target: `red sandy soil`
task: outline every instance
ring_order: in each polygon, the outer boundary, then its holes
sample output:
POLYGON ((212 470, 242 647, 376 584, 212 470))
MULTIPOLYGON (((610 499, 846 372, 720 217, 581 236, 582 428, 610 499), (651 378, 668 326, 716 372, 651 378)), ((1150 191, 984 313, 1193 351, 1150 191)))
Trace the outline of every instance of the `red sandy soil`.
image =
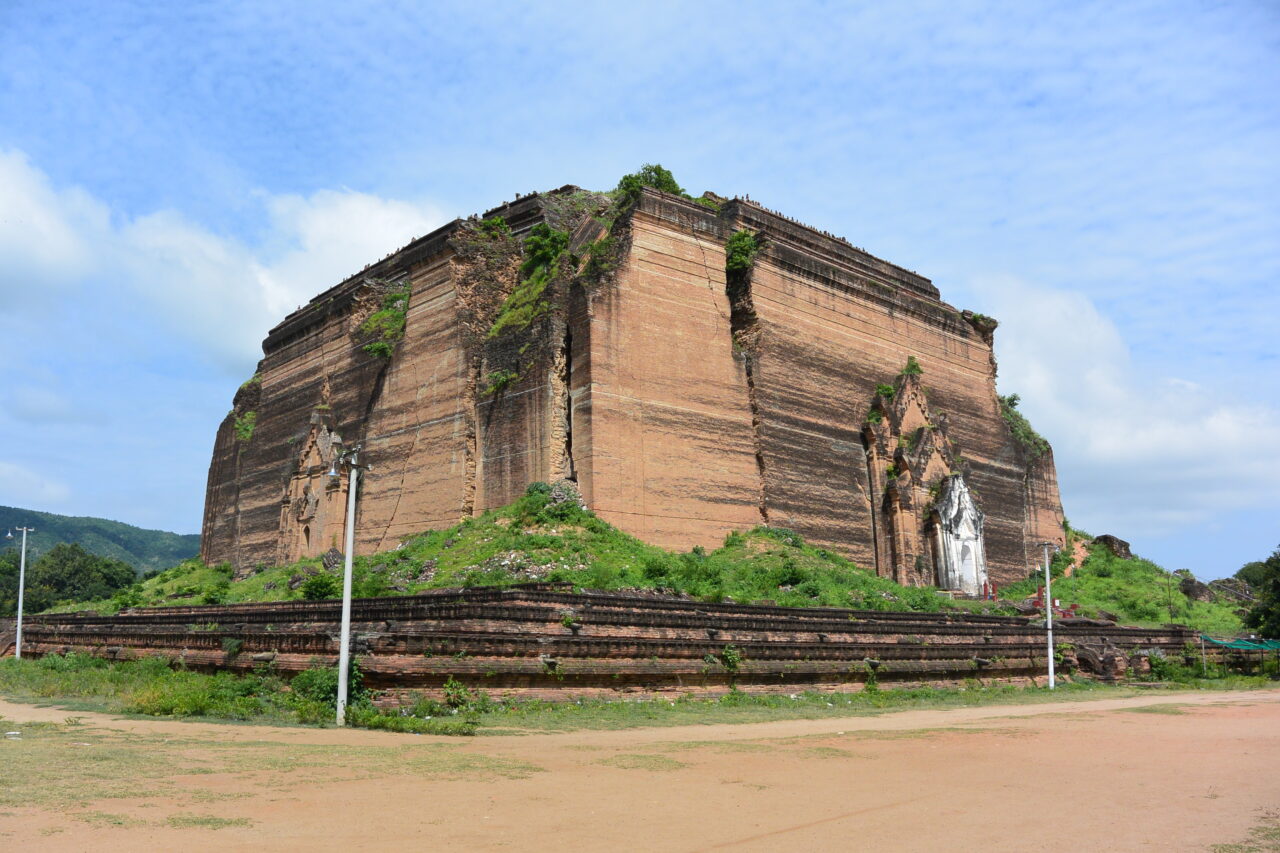
MULTIPOLYGON (((86 735, 107 737, 122 748, 157 749, 182 742, 175 756, 199 756, 202 743, 276 759, 311 748, 339 747, 331 765, 292 769, 269 764, 194 775, 177 760, 165 795, 0 808, 0 849, 16 850, 380 850, 397 849, 593 851, 597 850, 1180 851, 1245 840, 1251 827, 1280 808, 1280 690, 1234 693, 1184 693, 1050 704, 904 712, 875 717, 448 739, 365 731, 206 724, 79 714, 86 735), (540 768, 509 775, 466 771, 444 776, 361 760, 360 748, 389 747, 401 754, 515 761, 540 768), (174 814, 214 815, 248 824, 219 828, 169 825, 174 814)), ((13 723, 64 722, 70 712, 0 701, 0 716, 13 723)), ((6 741, 0 741, 0 791, 23 783, 4 771, 6 741)))

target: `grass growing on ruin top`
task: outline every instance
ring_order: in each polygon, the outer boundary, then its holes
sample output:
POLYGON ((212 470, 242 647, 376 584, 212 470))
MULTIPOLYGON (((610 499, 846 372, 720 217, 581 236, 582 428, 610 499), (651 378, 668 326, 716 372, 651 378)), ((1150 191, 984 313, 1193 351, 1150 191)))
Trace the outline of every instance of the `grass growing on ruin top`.
MULTIPOLYGON (((1154 627, 1165 625, 1171 621, 1214 634, 1237 634, 1244 628, 1239 614, 1240 604, 1224 600, 1198 601, 1188 598, 1179 588, 1181 578, 1142 558, 1122 559, 1100 544, 1089 545, 1089 554, 1081 566, 1075 568, 1070 577, 1064 577, 1062 561, 1053 570, 1052 596, 1064 605, 1079 604, 1081 615, 1093 617, 1108 615, 1121 624, 1154 627)), ((1006 585, 1000 589, 1000 597, 1018 600, 1034 595, 1043 581, 1043 574, 1037 573, 1018 583, 1006 585)))
MULTIPOLYGON (((396 549, 355 559, 353 570, 353 590, 357 598, 407 594, 438 588, 505 585, 533 582, 567 582, 584 589, 612 590, 639 589, 683 593, 708 601, 771 602, 785 606, 833 606, 883 610, 939 611, 948 603, 931 588, 905 588, 861 568, 835 553, 811 546, 790 530, 762 527, 729 535, 719 549, 675 553, 647 544, 601 520, 583 507, 572 485, 538 483, 517 501, 446 529, 408 538, 396 549)), ((233 579, 230 565, 207 566, 194 559, 145 579, 107 600, 66 604, 53 610, 95 610, 111 614, 125 607, 232 603, 338 597, 340 570, 326 571, 317 558, 284 566, 262 567, 241 579, 233 579)))

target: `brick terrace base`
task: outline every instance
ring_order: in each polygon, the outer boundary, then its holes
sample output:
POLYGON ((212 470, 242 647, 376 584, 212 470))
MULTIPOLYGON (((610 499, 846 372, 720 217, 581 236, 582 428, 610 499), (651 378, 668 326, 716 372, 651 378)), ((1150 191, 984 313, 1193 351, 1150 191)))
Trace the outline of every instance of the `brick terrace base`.
MULTIPOLYGON (((389 704, 419 695, 439 697, 449 677, 492 694, 553 699, 584 696, 631 697, 724 693, 732 685, 749 693, 863 688, 872 674, 880 685, 959 685, 973 678, 985 683, 1029 683, 1044 676, 1047 667, 1044 629, 1025 618, 949 613, 931 614, 707 603, 657 595, 573 591, 546 584, 501 588, 444 589, 412 596, 356 600, 353 604, 353 648, 369 686, 386 691, 389 704), (726 667, 724 650, 732 644, 741 654, 736 672, 726 667)), ((24 623, 24 655, 79 651, 118 660, 164 655, 195 669, 245 671, 268 664, 285 675, 337 662, 341 602, 328 601, 137 609, 111 616, 83 613, 41 615, 24 623)), ((1198 636, 1191 628, 1129 628, 1072 620, 1055 622, 1055 642, 1132 656, 1155 648, 1180 659, 1198 636)), ((0 626, 0 654, 12 653, 11 621, 0 626)))

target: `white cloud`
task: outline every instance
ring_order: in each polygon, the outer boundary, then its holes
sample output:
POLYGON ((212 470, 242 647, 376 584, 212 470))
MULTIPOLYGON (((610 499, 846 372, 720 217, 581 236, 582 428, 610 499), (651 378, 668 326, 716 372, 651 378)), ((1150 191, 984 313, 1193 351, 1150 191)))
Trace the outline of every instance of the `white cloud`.
POLYGON ((70 497, 71 491, 66 485, 52 478, 17 464, 0 460, 0 500, 9 505, 21 507, 55 507, 70 497))
POLYGON ((73 284, 90 270, 95 260, 93 246, 109 228, 108 208, 79 189, 55 190, 43 172, 32 166, 22 152, 0 150, 0 259, 0 294, 6 302, 29 301, 43 290, 64 288, 73 284))
MULTIPOLYGON (((107 206, 79 189, 59 190, 20 153, 0 153, 0 252, 5 258, 1 292, 31 295, 55 287, 65 294, 90 284, 116 293, 119 316, 101 320, 134 329, 156 321, 165 326, 161 333, 178 337, 231 372, 242 372, 259 358, 259 344, 269 328, 310 297, 445 221, 435 208, 351 191, 319 191, 308 197, 259 195, 269 215, 270 228, 256 247, 217 234, 166 209, 130 219, 110 216, 107 206)), ((51 303, 45 311, 61 310, 51 303)))
POLYGON ((269 197, 268 205, 275 234, 288 236, 292 244, 257 269, 257 277, 266 298, 267 308, 278 318, 323 290, 413 239, 432 230, 446 218, 434 209, 356 192, 321 190, 306 198, 292 195, 269 197))
POLYGON ((1021 394, 1023 411, 1053 444, 1067 513, 1077 524, 1095 533, 1112 531, 1122 536, 1164 536, 1184 525, 1202 523, 1233 510, 1277 501, 1280 485, 1280 411, 1271 406, 1233 400, 1179 377, 1144 375, 1134 368, 1128 348, 1114 325, 1082 294, 1038 286, 1011 278, 988 278, 973 285, 985 309, 1002 321, 996 336, 1001 391, 1021 394))

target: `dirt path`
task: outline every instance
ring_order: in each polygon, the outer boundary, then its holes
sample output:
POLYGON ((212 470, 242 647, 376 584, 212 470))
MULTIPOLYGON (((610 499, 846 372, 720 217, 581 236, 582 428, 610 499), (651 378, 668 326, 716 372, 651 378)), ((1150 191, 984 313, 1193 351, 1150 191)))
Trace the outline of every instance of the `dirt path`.
POLYGON ((589 850, 1204 850, 1212 844, 1240 841, 1268 811, 1280 810, 1280 692, 1189 693, 1066 703, 904 712, 874 717, 451 739, 372 732, 132 720, 0 702, 0 716, 22 731, 21 740, 0 740, 0 848, 47 850, 383 850, 417 843, 438 849, 589 850))

